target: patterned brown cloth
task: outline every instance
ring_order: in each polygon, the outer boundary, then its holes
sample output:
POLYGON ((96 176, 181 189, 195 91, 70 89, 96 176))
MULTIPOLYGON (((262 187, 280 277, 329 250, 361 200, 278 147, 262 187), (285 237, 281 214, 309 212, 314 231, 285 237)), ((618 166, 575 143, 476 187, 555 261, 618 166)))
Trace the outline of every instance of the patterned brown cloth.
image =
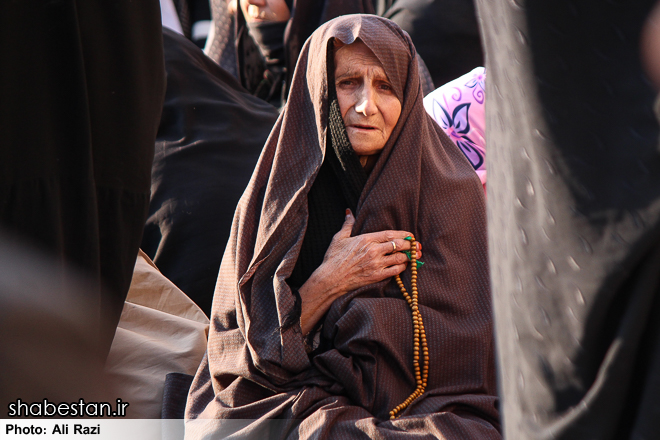
MULTIPOLYGON (((468 161, 424 111, 415 49, 407 35, 392 22, 375 16, 352 15, 332 20, 317 30, 303 48, 292 85, 290 100, 275 126, 236 213, 228 247, 221 266, 213 306, 208 350, 190 391, 186 416, 190 419, 253 419, 232 427, 244 438, 407 438, 500 439, 496 396, 491 311, 490 307, 483 190, 468 161), (349 45, 358 37, 378 56, 402 104, 402 113, 359 198, 353 235, 391 229, 410 230, 424 245, 424 265, 419 274, 420 303, 430 349, 430 370, 427 391, 392 422, 387 414, 416 388, 412 364, 413 341, 411 312, 392 278, 351 292, 335 301, 323 321, 321 346, 330 347, 308 356, 299 325, 283 329, 284 320, 294 311, 295 299, 286 281, 295 266, 308 222, 307 195, 324 158, 328 120, 326 55, 333 37, 349 45)), ((230 425, 212 420, 188 420, 187 438, 221 438, 230 425)), ((410 270, 401 278, 410 287, 410 270)))

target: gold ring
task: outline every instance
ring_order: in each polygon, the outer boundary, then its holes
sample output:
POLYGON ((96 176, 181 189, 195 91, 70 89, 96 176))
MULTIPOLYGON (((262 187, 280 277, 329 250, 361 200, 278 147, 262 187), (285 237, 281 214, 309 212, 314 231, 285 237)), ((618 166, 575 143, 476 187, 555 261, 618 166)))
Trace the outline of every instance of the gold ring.
POLYGON ((391 252, 396 252, 397 247, 394 241, 391 241, 392 247, 393 245, 393 251, 391 252))

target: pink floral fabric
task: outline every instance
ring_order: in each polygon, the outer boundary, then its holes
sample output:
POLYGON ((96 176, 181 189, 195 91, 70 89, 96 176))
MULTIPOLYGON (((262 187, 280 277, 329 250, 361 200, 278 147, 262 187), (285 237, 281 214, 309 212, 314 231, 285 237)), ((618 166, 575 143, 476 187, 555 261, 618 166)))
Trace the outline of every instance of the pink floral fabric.
POLYGON ((486 71, 484 67, 477 67, 470 72, 438 88, 424 98, 424 106, 427 112, 440 126, 465 155, 473 166, 485 188, 486 180, 485 143, 485 112, 484 108, 486 71))

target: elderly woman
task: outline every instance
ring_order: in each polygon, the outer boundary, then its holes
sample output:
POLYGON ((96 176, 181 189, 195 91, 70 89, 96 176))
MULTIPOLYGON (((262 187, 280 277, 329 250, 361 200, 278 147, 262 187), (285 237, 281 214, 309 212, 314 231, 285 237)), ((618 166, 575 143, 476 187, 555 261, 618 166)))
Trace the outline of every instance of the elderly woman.
POLYGON ((424 111, 415 50, 408 36, 390 21, 375 16, 353 15, 334 19, 317 30, 304 46, 293 79, 290 98, 272 132, 237 211, 216 287, 208 349, 191 389, 187 408, 188 438, 216 438, 239 429, 237 435, 253 438, 415 438, 499 439, 487 263, 483 191, 467 159, 424 111), (424 263, 413 276, 403 252, 411 249, 411 236, 424 243, 424 263), (249 419, 242 424, 230 424, 216 419, 249 419), (402 291, 419 298, 409 307, 402 291))

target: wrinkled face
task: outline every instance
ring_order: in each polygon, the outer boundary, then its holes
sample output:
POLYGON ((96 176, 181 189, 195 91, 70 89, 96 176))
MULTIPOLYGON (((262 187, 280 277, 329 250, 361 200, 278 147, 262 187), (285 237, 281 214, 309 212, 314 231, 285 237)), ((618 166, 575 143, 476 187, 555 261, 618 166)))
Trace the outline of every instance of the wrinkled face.
POLYGON ((390 136, 399 118, 401 111, 401 103, 395 94, 392 86, 380 62, 369 48, 362 42, 358 40, 350 45, 344 45, 335 50, 334 60, 335 64, 335 84, 339 107, 352 146, 364 166, 367 157, 378 153, 382 150, 390 136))
POLYGON ((289 20, 290 16, 290 12, 285 0, 240 0, 241 8, 246 21, 250 22, 257 21, 283 22, 289 20))

